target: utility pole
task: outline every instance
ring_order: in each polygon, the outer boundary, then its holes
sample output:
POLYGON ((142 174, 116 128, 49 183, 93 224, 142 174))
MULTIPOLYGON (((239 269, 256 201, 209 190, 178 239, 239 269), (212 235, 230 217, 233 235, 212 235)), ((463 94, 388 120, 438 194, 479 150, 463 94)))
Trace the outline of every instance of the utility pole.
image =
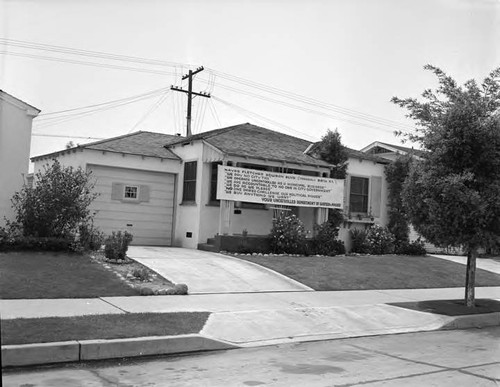
POLYGON ((183 88, 176 87, 172 85, 171 90, 179 91, 182 92, 187 93, 188 98, 187 111, 187 132, 186 134, 188 137, 192 135, 191 126, 191 120, 192 100, 193 96, 199 96, 209 98, 211 97, 209 93, 201 92, 193 92, 192 89, 193 79, 194 75, 204 70, 203 66, 202 66, 193 71, 189 70, 188 74, 187 74, 182 77, 182 80, 188 79, 188 90, 184 90, 183 88))

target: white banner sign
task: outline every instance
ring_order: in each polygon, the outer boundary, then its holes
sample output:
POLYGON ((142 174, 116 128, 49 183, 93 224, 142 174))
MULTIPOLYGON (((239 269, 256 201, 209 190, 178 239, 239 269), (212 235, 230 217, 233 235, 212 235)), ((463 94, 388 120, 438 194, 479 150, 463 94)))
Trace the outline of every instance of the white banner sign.
POLYGON ((344 189, 344 180, 333 179, 302 175, 280 173, 224 166, 220 165, 218 169, 217 199, 269 204, 308 207, 342 208, 344 189))

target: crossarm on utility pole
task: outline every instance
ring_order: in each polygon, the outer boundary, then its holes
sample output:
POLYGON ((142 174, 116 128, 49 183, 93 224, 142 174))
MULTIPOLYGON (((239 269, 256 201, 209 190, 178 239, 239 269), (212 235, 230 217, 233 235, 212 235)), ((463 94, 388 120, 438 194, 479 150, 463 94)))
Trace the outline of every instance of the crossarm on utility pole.
POLYGON ((193 95, 198 96, 209 98, 211 97, 209 93, 197 92, 193 92, 192 90, 193 76, 198 73, 204 70, 203 65, 197 69, 193 71, 189 70, 188 74, 183 76, 182 80, 188 79, 188 90, 183 89, 172 85, 171 90, 182 92, 186 93, 188 95, 187 114, 187 132, 186 134, 188 137, 192 135, 191 128, 191 119, 192 101, 193 95))

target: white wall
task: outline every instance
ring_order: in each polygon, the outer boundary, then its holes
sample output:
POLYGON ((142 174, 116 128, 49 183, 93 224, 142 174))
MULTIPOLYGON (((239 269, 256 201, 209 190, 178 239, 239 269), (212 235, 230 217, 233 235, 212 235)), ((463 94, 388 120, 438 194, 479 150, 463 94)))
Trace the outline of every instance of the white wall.
POLYGON ((11 207, 11 199, 14 193, 21 190, 28 172, 29 164, 30 146, 33 115, 28 114, 27 110, 12 104, 0 98, 0 187, 0 226, 5 226, 4 217, 12 221, 15 214, 11 207))
MULTIPOLYGON (((385 164, 381 164, 366 160, 354 158, 349 158, 349 161, 347 171, 348 176, 356 176, 369 178, 373 176, 382 178, 380 212, 380 216, 374 218, 374 223, 386 226, 388 222, 388 210, 387 205, 388 187, 385 175, 385 164)), ((339 234, 339 238, 343 240, 346 246, 346 250, 349 251, 351 246, 351 242, 349 233, 351 229, 356 228, 361 229, 368 228, 370 225, 366 219, 360 220, 353 218, 341 227, 339 234)), ((348 206, 349 200, 349 193, 347 189, 345 190, 346 198, 345 202, 348 206)), ((368 208, 372 207, 371 198, 371 185, 370 187, 368 208)))
POLYGON ((177 186, 176 205, 175 236, 173 244, 177 246, 196 249, 199 242, 200 243, 204 241, 200 237, 200 215, 201 209, 206 204, 203 200, 203 191, 205 191, 203 184, 205 172, 204 171, 202 158, 203 152, 203 144, 199 141, 185 145, 176 145, 173 152, 183 159, 184 162, 197 161, 197 173, 196 196, 195 203, 182 203, 184 172, 184 164, 181 163, 177 186), (191 238, 187 235, 191 232, 191 238))

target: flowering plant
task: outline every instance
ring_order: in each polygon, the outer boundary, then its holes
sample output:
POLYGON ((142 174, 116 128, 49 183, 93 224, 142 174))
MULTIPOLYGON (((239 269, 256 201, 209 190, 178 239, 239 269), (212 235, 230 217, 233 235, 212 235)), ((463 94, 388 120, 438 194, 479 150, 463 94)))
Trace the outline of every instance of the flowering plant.
POLYGON ((274 253, 286 253, 291 254, 302 253, 305 241, 305 230, 302 222, 295 214, 287 215, 281 214, 273 223, 273 227, 270 234, 270 242, 271 248, 274 253))

